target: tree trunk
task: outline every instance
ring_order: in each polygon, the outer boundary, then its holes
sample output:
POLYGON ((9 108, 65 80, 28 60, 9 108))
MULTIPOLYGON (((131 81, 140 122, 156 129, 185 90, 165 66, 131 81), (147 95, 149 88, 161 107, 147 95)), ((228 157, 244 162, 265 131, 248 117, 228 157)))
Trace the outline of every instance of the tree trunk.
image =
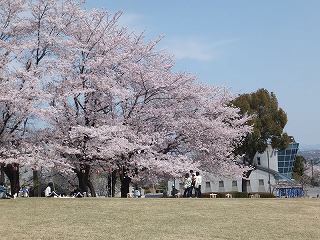
POLYGON ((247 180, 243 178, 242 179, 242 192, 247 193, 247 180))
POLYGON ((36 197, 41 197, 41 183, 39 177, 39 171, 35 170, 33 170, 33 196, 36 197))
POLYGON ((88 188, 89 186, 90 192, 92 197, 96 197, 96 193, 93 185, 91 181, 90 180, 89 178, 87 182, 88 184, 88 188))
POLYGON ((0 178, 0 183, 5 183, 5 175, 3 167, 4 167, 4 164, 1 163, 0 168, 0 173, 1 171, 0 178))
POLYGON ((120 179, 121 179, 121 198, 127 198, 127 194, 129 193, 130 181, 131 183, 131 178, 125 175, 122 175, 120 179))
POLYGON ((244 172, 243 176, 244 174, 244 177, 242 179, 242 192, 248 192, 247 185, 247 184, 249 180, 246 179, 248 179, 250 175, 253 170, 248 170, 250 171, 244 172))
POLYGON ((5 173, 9 179, 10 183, 11 191, 11 195, 18 194, 19 190, 20 190, 19 175, 19 164, 15 163, 11 164, 8 164, 3 168, 5 173))
POLYGON ((117 171, 115 170, 108 174, 107 183, 108 198, 109 197, 113 197, 115 196, 115 192, 116 178, 117 171))
POLYGON ((78 180, 79 184, 79 188, 81 192, 85 192, 88 193, 88 186, 86 178, 86 174, 85 170, 79 170, 77 173, 78 180))
MULTIPOLYGON (((248 170, 250 171, 243 172, 242 185, 242 192, 243 192, 247 193, 248 191, 247 186, 248 180, 247 180, 249 177, 252 171, 253 170, 248 170)), ((253 164, 253 160, 255 153, 248 156, 245 156, 243 159, 243 164, 245 165, 249 165, 253 164)))
POLYGON ((90 180, 90 165, 85 164, 81 164, 80 166, 80 170, 76 169, 74 169, 74 171, 76 174, 78 178, 79 184, 79 188, 82 193, 85 192, 88 194, 88 191, 89 189, 92 197, 96 197, 96 194, 93 185, 90 180))

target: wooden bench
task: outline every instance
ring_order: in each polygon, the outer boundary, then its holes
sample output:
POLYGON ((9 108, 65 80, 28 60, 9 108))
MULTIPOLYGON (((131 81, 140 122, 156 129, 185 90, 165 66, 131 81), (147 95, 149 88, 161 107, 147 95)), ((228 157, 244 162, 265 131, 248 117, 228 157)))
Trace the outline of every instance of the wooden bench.
POLYGON ((224 196, 227 198, 232 198, 232 194, 228 193, 224 196))
POLYGON ((217 194, 211 193, 210 196, 210 198, 217 198, 217 194))
POLYGON ((252 194, 248 196, 251 198, 260 198, 260 195, 258 194, 252 194))

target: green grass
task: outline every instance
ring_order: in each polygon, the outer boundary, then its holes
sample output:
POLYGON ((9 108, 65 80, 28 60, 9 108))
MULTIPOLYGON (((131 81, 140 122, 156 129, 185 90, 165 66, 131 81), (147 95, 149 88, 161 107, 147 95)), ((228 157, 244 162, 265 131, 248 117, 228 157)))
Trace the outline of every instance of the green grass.
POLYGON ((80 199, 62 199, 31 198, 27 199, 0 200, 0 239, 90 239, 163 239, 167 240, 174 239, 253 239, 257 240, 264 239, 288 239, 292 240, 305 239, 320 239, 320 200, 312 199, 298 199, 294 200, 284 199, 105 199, 101 198, 95 199, 90 198, 80 199))

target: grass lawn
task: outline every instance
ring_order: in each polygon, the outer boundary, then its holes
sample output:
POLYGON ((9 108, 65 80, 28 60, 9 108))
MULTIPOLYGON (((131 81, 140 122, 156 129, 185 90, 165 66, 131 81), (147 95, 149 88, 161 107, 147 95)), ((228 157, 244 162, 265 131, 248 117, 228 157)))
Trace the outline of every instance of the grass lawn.
POLYGON ((303 239, 320 239, 320 200, 314 199, 298 199, 294 200, 284 199, 106 199, 102 198, 64 199, 28 198, 30 199, 0 200, 0 239, 81 239, 188 239, 253 239, 257 240, 264 239, 288 239, 292 240, 303 239))

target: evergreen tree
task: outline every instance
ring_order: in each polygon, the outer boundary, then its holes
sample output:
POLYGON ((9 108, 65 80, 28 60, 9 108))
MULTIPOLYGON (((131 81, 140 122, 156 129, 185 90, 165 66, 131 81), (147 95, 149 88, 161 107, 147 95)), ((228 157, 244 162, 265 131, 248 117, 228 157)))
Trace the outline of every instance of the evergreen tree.
POLYGON ((306 160, 305 159, 303 156, 297 155, 295 161, 294 160, 293 174, 293 178, 298 181, 300 181, 302 176, 303 176, 304 172, 304 165, 306 160))
MULTIPOLYGON (((256 152, 263 153, 270 143, 274 149, 283 149, 287 147, 290 142, 290 138, 287 134, 283 132, 285 126, 287 122, 287 115, 283 109, 279 107, 277 97, 273 92, 269 93, 266 89, 260 89, 255 92, 247 94, 243 94, 239 96, 233 101, 233 105, 240 109, 241 114, 246 115, 250 115, 253 117, 249 120, 249 124, 253 126, 253 130, 251 134, 247 135, 242 145, 236 149, 236 153, 244 155, 244 162, 248 164, 252 164, 256 152)), ((241 191, 246 192, 246 181, 244 178, 241 191)), ((243 175, 247 178, 251 172, 247 172, 243 175)))

